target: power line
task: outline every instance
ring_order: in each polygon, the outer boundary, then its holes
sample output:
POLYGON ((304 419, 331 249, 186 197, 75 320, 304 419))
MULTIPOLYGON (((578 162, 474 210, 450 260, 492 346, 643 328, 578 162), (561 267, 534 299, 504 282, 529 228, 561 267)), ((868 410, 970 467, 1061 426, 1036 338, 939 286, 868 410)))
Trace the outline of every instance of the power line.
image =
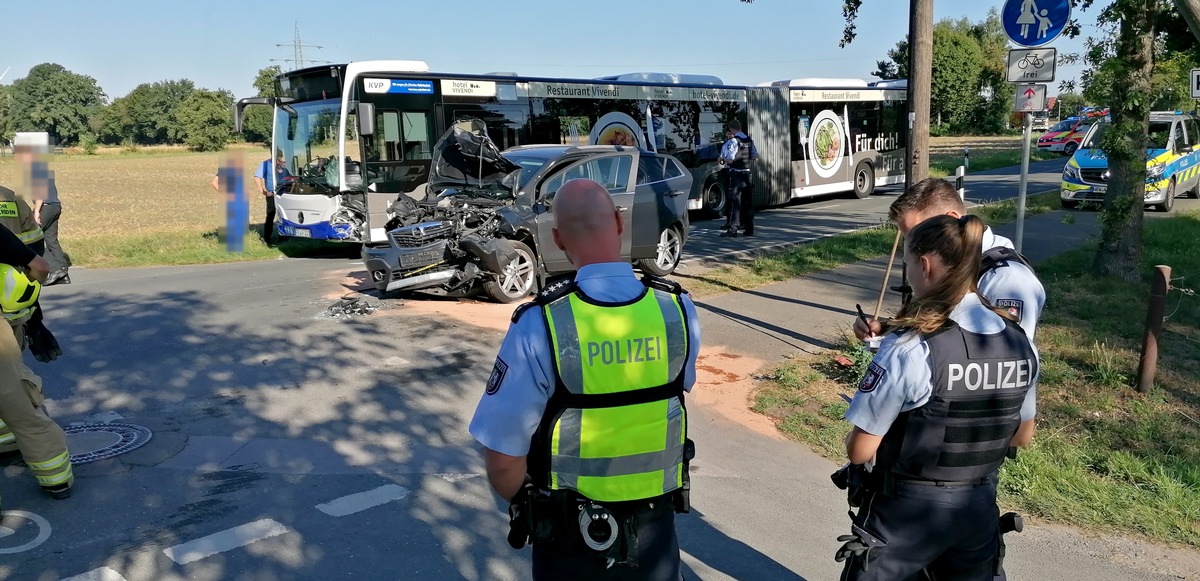
MULTIPOLYGON (((298 26, 298 22, 295 23, 293 42, 290 44, 293 48, 294 57, 291 59, 268 59, 272 62, 290 62, 294 63, 294 69, 300 69, 305 68, 306 62, 312 64, 327 64, 331 61, 311 60, 305 60, 303 52, 303 48, 314 48, 321 49, 325 47, 317 45, 307 45, 302 42, 298 26)), ((289 46, 286 44, 276 44, 275 47, 284 47, 289 46)))

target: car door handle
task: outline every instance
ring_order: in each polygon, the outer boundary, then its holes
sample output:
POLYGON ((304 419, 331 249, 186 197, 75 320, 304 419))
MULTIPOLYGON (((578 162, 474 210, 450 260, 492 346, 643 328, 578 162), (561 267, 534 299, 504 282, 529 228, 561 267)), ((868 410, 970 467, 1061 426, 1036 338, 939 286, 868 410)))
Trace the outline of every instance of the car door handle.
POLYGON ((616 209, 621 212, 629 211, 628 210, 629 208, 625 206, 617 206, 616 209))
POLYGON ((678 196, 683 194, 684 192, 680 190, 672 190, 674 191, 670 191, 665 195, 672 196, 678 196))

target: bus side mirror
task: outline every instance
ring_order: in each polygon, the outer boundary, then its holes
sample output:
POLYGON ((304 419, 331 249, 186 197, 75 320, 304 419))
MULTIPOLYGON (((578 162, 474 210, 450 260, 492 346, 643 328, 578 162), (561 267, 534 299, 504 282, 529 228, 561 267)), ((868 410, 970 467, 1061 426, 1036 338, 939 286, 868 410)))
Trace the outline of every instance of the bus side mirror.
POLYGON ((373 136, 375 132, 375 111, 373 103, 362 103, 360 102, 357 107, 357 127, 359 136, 373 136))

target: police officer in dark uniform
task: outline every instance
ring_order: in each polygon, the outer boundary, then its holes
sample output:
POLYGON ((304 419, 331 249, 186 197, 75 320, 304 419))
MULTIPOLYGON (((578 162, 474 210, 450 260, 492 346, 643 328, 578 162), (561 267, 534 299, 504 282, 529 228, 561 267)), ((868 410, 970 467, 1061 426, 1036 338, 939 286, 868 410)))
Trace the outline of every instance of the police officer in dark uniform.
POLYGON ((510 544, 515 548, 533 545, 533 579, 678 581, 681 577, 674 514, 688 511, 688 462, 694 454, 688 435, 684 395, 694 385, 700 328, 693 303, 679 286, 650 276, 640 281, 620 254, 620 232, 625 226, 607 191, 597 182, 579 179, 567 182, 554 197, 554 240, 578 269, 574 277, 555 279, 531 302, 518 308, 470 426, 470 432, 485 448, 487 474, 494 490, 510 503, 510 544))
POLYGON ((754 205, 751 172, 751 162, 758 159, 757 151, 752 139, 742 132, 740 121, 734 120, 729 123, 726 134, 728 138, 721 151, 720 163, 726 166, 728 181, 726 206, 727 218, 722 236, 736 237, 739 227, 745 236, 753 236, 754 228, 753 223, 754 205))
POLYGON ((920 223, 907 235, 904 256, 915 298, 901 310, 872 361, 845 416, 855 427, 846 437, 851 505, 860 507, 857 514, 851 513, 852 528, 836 558, 846 561, 842 580, 904 580, 927 574, 938 580, 991 580, 998 570, 999 524, 995 482, 996 470, 1014 447, 1026 446, 1033 437, 1039 367, 1037 351, 1010 311, 994 307, 979 292, 977 284, 984 224, 977 216, 938 216, 920 223))

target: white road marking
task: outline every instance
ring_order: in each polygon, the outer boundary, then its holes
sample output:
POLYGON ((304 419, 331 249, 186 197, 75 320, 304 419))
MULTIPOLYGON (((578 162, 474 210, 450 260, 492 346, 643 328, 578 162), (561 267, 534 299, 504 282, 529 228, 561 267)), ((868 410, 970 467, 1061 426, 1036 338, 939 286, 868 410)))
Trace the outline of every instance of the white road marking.
POLYGON ((328 515, 336 517, 342 517, 382 505, 395 500, 399 500, 408 496, 410 492, 407 488, 394 484, 388 484, 375 489, 345 496, 323 504, 318 504, 315 508, 328 515))
MULTIPOLYGON (((0 554, 15 554, 27 551, 37 547, 44 543, 51 536, 51 525, 46 519, 35 513, 21 510, 8 510, 0 514, 0 521, 4 521, 11 517, 18 517, 23 518, 32 522, 39 528, 35 539, 24 544, 14 547, 0 548, 0 554)), ((7 537, 12 535, 3 535, 7 537)))
POLYGON ((108 567, 102 567, 92 571, 60 580, 61 581, 127 581, 121 574, 108 567))
POLYGON ((261 540, 290 532, 287 527, 271 519, 261 519, 162 550, 164 554, 180 565, 187 564, 226 551, 242 547, 261 540))
POLYGON ((392 356, 385 359, 384 363, 389 366, 405 366, 409 365, 409 361, 401 357, 397 356, 392 356))

